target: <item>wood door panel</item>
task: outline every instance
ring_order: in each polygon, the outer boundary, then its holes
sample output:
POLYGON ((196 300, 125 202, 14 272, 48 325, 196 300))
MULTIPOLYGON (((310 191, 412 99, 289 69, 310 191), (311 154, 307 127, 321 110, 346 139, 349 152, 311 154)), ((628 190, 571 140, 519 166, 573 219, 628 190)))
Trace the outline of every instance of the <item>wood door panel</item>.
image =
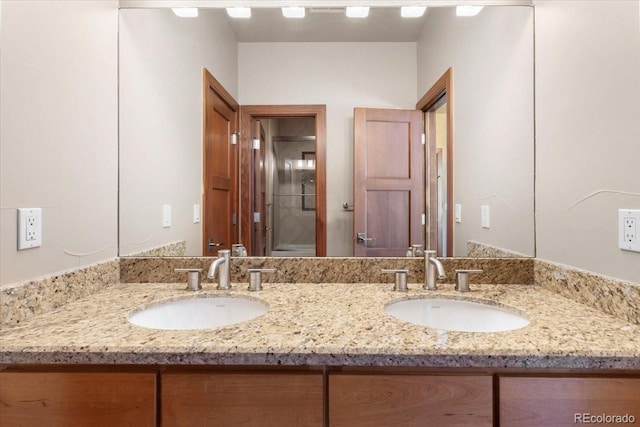
POLYGON ((0 377, 0 426, 7 426, 138 426, 156 426, 156 411, 155 374, 149 373, 81 373, 1 372, 0 377))
POLYGON ((214 209, 208 209, 206 212, 206 219, 209 223, 208 234, 212 242, 220 245, 211 248, 205 255, 211 256, 216 255, 218 250, 228 248, 232 243, 232 236, 230 231, 229 222, 223 217, 223 213, 231 210, 232 201, 230 192, 225 190, 217 190, 215 189, 209 192, 209 198, 211 205, 217 207, 214 209))
POLYGON ((492 378, 488 376, 436 376, 414 375, 345 375, 329 375, 329 425, 333 427, 382 426, 390 426, 406 427, 431 425, 440 427, 453 426, 471 426, 475 427, 492 426, 493 401, 492 396, 492 378))
POLYGON ((410 179, 411 168, 410 149, 411 138, 410 127, 410 123, 402 122, 382 122, 368 121, 366 129, 367 141, 365 172, 366 179, 378 178, 391 179, 410 179), (393 141, 393 149, 388 151, 389 141, 393 141))
POLYGON ((167 373, 162 376, 162 426, 232 426, 236 425, 265 427, 272 426, 323 426, 323 383, 322 374, 252 373, 167 373))
POLYGON ((207 171, 211 177, 219 177, 230 178, 230 165, 228 160, 230 155, 230 145, 227 136, 229 133, 229 115, 227 110, 223 112, 212 107, 211 114, 208 119, 207 126, 207 130, 208 142, 206 146, 207 153, 210 157, 208 159, 208 164, 210 167, 207 171))
MULTIPOLYGON (((499 382, 500 426, 537 427, 576 425, 576 414, 611 415, 634 415, 636 423, 640 424, 640 378, 549 378, 527 377, 500 377, 499 382)), ((612 423, 599 423, 604 426, 612 423)))
POLYGON ((395 221, 395 218, 402 217, 402 215, 410 210, 410 193, 407 191, 368 191, 366 197, 367 221, 367 237, 377 239, 367 243, 367 249, 373 256, 404 256, 406 252, 407 248, 406 242, 410 240, 410 227, 408 223, 403 221, 395 221))

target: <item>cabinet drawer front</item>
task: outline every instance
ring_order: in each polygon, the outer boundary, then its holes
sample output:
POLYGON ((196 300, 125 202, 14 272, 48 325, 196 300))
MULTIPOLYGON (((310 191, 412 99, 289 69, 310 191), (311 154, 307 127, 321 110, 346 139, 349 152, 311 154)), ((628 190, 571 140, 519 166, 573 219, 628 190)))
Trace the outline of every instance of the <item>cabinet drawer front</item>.
POLYGON ((0 377, 0 426, 124 426, 156 426, 156 417, 155 373, 71 373, 1 372, 0 377))
POLYGON ((172 426, 231 426, 235 425, 264 427, 271 426, 323 426, 323 383, 322 374, 253 373, 167 373, 162 375, 161 383, 162 407, 162 425, 167 427, 172 426))
POLYGON ((335 374, 329 376, 329 426, 400 426, 404 427, 429 425, 438 426, 492 426, 493 418, 492 378, 488 376, 435 376, 413 375, 365 375, 335 374))
MULTIPOLYGON (((636 424, 630 425, 640 425, 640 378, 552 378, 522 377, 500 377, 499 382, 499 408, 501 426, 536 427, 587 424, 595 424, 595 422, 586 422, 588 416, 634 416, 636 424)), ((616 424, 612 418, 611 422, 598 423, 602 425, 616 424)))

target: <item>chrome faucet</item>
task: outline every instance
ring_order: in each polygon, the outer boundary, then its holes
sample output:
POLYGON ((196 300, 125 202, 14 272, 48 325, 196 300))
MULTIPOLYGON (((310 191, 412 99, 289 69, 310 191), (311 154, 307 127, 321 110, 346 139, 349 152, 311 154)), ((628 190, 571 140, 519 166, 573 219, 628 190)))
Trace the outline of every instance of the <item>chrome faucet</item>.
POLYGON ((426 290, 437 290, 436 280, 445 278, 445 273, 444 268, 440 261, 436 257, 436 251, 432 250, 425 251, 424 259, 425 263, 424 270, 425 279, 423 288, 426 290))
POLYGON ((216 279, 216 273, 219 269, 218 280, 218 284, 217 289, 222 290, 226 290, 230 289, 230 280, 229 276, 230 268, 230 250, 219 250, 218 252, 219 258, 213 261, 208 271, 207 277, 211 279, 216 279))

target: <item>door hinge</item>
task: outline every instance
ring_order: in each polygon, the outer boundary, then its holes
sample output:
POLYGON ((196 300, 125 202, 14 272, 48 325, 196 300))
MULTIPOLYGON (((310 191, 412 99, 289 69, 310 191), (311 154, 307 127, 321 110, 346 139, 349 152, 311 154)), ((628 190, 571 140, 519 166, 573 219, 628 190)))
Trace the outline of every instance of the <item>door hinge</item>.
POLYGON ((237 215, 236 213, 232 213, 231 222, 232 220, 232 225, 237 225, 237 215))
POLYGON ((237 145, 238 139, 238 133, 232 133, 231 136, 231 144, 233 145, 237 145))
POLYGON ((427 134, 423 133, 421 135, 421 143, 424 145, 426 145, 426 135, 427 134))
POLYGON ((252 146, 254 150, 259 150, 261 145, 261 143, 260 139, 253 139, 252 142, 252 146))

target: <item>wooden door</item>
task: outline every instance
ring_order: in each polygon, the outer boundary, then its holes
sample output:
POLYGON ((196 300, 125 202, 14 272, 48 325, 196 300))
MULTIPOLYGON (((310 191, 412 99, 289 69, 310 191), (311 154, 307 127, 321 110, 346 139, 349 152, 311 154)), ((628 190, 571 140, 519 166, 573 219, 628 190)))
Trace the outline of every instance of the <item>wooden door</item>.
POLYGON ((221 249, 230 249, 232 244, 238 239, 236 215, 238 183, 237 174, 237 144, 233 143, 232 136, 237 130, 237 118, 238 105, 233 99, 208 71, 204 69, 204 89, 203 170, 204 183, 203 188, 203 256, 213 256, 221 249))
POLYGON ((253 152, 254 158, 253 201, 254 206, 253 209, 254 216, 253 225, 253 256, 265 256, 266 252, 267 211, 266 206, 266 170, 265 166, 266 154, 266 141, 264 128, 259 120, 255 120, 254 125, 254 139, 260 141, 254 148, 253 152))
POLYGON ((425 202, 424 147, 422 143, 422 113, 417 110, 395 110, 355 108, 354 113, 354 256, 404 256, 410 244, 424 244, 424 236, 423 215, 425 211, 425 202))

